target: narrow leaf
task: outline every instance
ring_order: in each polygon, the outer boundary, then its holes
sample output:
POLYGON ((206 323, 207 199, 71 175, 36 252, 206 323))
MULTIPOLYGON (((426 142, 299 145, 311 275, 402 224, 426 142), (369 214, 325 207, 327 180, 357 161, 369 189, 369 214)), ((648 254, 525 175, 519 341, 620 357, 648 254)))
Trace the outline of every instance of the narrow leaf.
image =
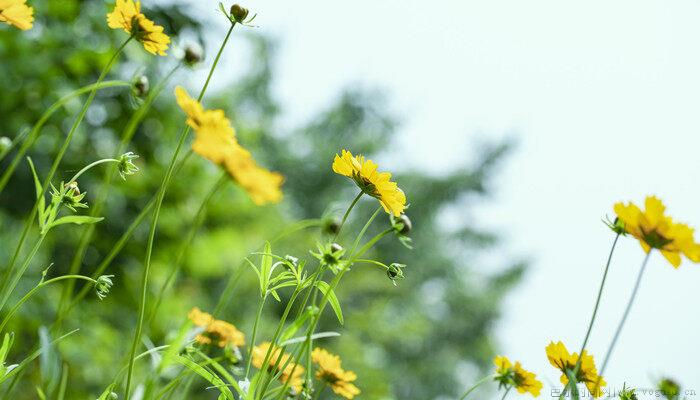
POLYGON ((101 217, 94 217, 79 215, 73 215, 69 216, 62 217, 53 222, 49 227, 53 227, 64 224, 68 224, 70 223, 79 225, 86 224, 93 224, 101 221, 105 218, 101 217))
POLYGON ((334 291, 330 289, 330 286, 324 281, 317 281, 316 285, 321 292, 327 297, 328 301, 333 309, 341 325, 343 325, 344 321, 340 304, 334 291))

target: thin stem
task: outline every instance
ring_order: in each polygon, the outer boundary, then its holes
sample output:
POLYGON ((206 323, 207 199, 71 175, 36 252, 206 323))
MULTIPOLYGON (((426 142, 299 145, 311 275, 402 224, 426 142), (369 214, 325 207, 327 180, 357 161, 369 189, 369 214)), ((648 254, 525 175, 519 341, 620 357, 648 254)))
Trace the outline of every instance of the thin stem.
MULTIPOLYGON (((584 339, 583 343, 578 354, 579 354, 573 373, 575 377, 580 369, 582 357, 589 339, 596 318, 604 287, 615 248, 621 234, 617 233, 615 237, 608 256, 599 288, 593 311, 584 339)), ((563 399, 568 391, 572 383, 568 383, 565 387, 560 396, 560 399, 563 399)))
POLYGON ((323 382, 320 388, 316 390, 316 392, 313 398, 313 400, 317 400, 320 399, 322 392, 324 391, 327 386, 328 385, 324 382, 323 382))
POLYGON ((460 400, 462 400, 466 399, 469 394, 479 387, 484 383, 494 378, 495 375, 491 374, 484 377, 471 386, 460 398, 460 400))
POLYGON ((25 273, 31 263, 32 260, 35 255, 40 247, 46 235, 42 233, 38 239, 23 263, 19 270, 7 288, 4 292, 2 299, 0 303, 0 311, 3 309, 9 298, 16 287, 23 274, 25 273))
POLYGON ((508 387, 504 393, 504 394, 501 400, 505 400, 507 396, 512 388, 512 386, 508 387))
POLYGON ((104 159, 98 160, 89 164, 75 174, 68 182, 73 182, 77 181, 80 176, 90 169, 98 165, 106 163, 119 163, 120 161, 116 159, 108 158, 109 159, 104 159))
MULTIPOLYGON (((149 277, 151 259, 156 230, 161 206, 181 149, 190 130, 190 126, 186 125, 181 134, 162 183, 159 189, 152 220, 150 228, 141 282, 141 295, 138 319, 135 333, 131 348, 129 365, 128 369, 125 393, 125 398, 129 399, 133 373, 134 359, 138 345, 141 339, 147 298, 148 277, 149 277)), ((198 97, 198 101, 201 101, 211 80, 214 71, 218 63, 235 25, 236 24, 232 24, 228 31, 224 40, 214 60, 204 85, 198 97)))
POLYGON ((366 252, 370 249, 380 240, 385 236, 394 231, 393 227, 386 230, 380 233, 368 241, 356 254, 351 257, 353 261, 359 257, 360 257, 366 252))
POLYGON ((333 241, 337 240, 338 237, 350 213, 356 204, 360 199, 364 193, 363 191, 360 191, 345 212, 337 231, 334 236, 333 241))
POLYGON ((600 376, 602 377, 605 371, 623 327, 629 315, 632 306, 639 290, 642 278, 649 260, 651 254, 650 250, 645 256, 639 271, 632 293, 625 309, 624 313, 606 353, 601 369, 600 376))
POLYGON ((367 222, 357 236, 353 244, 353 246, 349 254, 353 254, 355 251, 360 242, 364 236, 364 235, 373 221, 381 211, 383 207, 379 206, 367 222))
POLYGON ((24 155, 35 142, 39 135, 43 126, 53 114, 69 101, 80 95, 93 90, 97 90, 115 87, 130 87, 131 83, 126 81, 116 80, 95 83, 82 87, 64 96, 51 105, 41 116, 22 143, 19 149, 8 166, 2 174, 0 178, 0 194, 3 191, 17 166, 22 160, 24 155))
POLYGON ((4 318, 0 324, 0 332, 1 332, 14 314, 33 294, 41 288, 50 284, 60 281, 68 279, 85 280, 93 283, 97 283, 97 281, 89 277, 84 276, 80 275, 64 275, 40 283, 33 288, 19 300, 7 314, 4 318))
MULTIPOLYGON (((47 176, 42 185, 41 193, 39 193, 31 211, 25 222, 23 231, 13 256, 6 270, 1 287, 3 291, 12 272, 17 258, 22 248, 33 221, 38 211, 39 199, 44 196, 55 173, 72 140, 74 134, 84 118, 91 104, 95 97, 97 88, 93 88, 73 124, 52 164, 51 168, 47 176)), ((114 53, 108 63, 102 71, 96 83, 97 84, 101 83, 113 66, 119 55, 132 38, 130 36, 114 53)))
POLYGON ((220 177, 212 187, 201 202, 190 226, 188 233, 183 241, 174 263, 166 279, 162 285, 156 297, 154 306, 153 306, 149 320, 149 324, 155 318, 165 293, 172 283, 182 267, 183 260, 198 230, 203 223, 207 208, 217 192, 230 180, 227 172, 223 171, 220 177))
MULTIPOLYGON (((178 62, 170 71, 149 93, 147 97, 137 110, 132 114, 123 131, 120 142, 114 154, 115 158, 124 153, 127 147, 134 135, 140 122, 145 118, 153 103, 182 64, 178 62)), ((86 251, 96 229, 96 224, 89 224, 83 230, 80 239, 69 268, 68 273, 74 274, 79 272, 86 251)), ((91 207, 90 216, 97 216, 101 214, 104 205, 107 199, 112 180, 115 174, 116 166, 112 166, 105 171, 102 180, 101 189, 91 207)), ((71 281, 64 286, 58 308, 59 312, 58 321, 62 321, 65 313, 71 308, 71 299, 75 286, 75 281, 71 281)))
POLYGON ((245 377, 248 378, 252 362, 253 351, 256 341, 259 322, 261 317, 264 306, 267 296, 261 296, 259 302, 259 304, 254 322, 249 349, 248 356, 248 360, 246 368, 246 372, 245 377))

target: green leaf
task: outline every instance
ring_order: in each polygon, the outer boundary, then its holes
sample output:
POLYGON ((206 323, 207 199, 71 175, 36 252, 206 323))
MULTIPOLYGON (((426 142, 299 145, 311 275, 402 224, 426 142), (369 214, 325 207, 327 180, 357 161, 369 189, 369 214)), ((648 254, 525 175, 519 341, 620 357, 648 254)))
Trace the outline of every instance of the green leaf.
POLYGON ((261 267, 260 271, 261 277, 261 293, 264 294, 268 289, 269 282, 272 271, 272 266, 273 258, 268 254, 271 254, 271 246, 269 242, 266 242, 264 248, 263 255, 261 255, 261 267))
POLYGON ((316 281, 316 287, 327 297, 328 301, 333 309, 341 325, 343 325, 344 321, 340 304, 335 293, 325 281, 316 281))
POLYGON ((235 400, 232 393, 224 381, 219 377, 190 359, 179 355, 175 355, 174 360, 191 370, 210 383, 220 391, 221 395, 226 396, 223 398, 230 400, 235 400))
POLYGON ((105 389, 97 400, 107 400, 111 392, 113 392, 113 390, 115 386, 114 382, 113 384, 110 385, 105 389))
POLYGON ((101 221, 105 218, 101 217, 94 217, 79 215, 73 215, 69 216, 62 217, 54 221, 50 226, 51 228, 59 225, 72 223, 73 224, 81 225, 84 224, 93 224, 101 221))
MULTIPOLYGON (((311 337, 313 340, 331 337, 337 337, 342 335, 337 332, 330 331, 328 332, 321 332, 311 335, 311 337)), ((306 336, 299 337, 293 338, 280 343, 280 346, 287 346, 291 344, 300 343, 306 340, 306 336)))
POLYGON ((283 332, 280 337, 280 342, 284 342, 288 340, 293 337, 296 333, 305 323, 313 313, 311 309, 307 309, 304 313, 295 319, 292 324, 289 325, 283 332))
POLYGON ((4 364, 6 360, 7 355, 9 351, 12 346, 14 339, 14 334, 12 333, 6 333, 3 340, 2 347, 0 347, 0 365, 4 364))
POLYGON ((37 212, 39 224, 41 228, 44 228, 45 214, 45 202, 44 198, 42 194, 43 188, 41 184, 32 161, 31 158, 27 157, 28 162, 32 173, 35 186, 38 203, 38 212, 37 212))

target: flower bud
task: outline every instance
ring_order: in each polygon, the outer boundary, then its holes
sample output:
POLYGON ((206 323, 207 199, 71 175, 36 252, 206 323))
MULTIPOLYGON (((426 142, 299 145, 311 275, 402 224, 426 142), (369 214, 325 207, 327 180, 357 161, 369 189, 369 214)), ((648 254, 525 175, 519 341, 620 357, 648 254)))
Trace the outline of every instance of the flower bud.
POLYGON ((411 231, 412 227, 412 222, 406 214, 402 214, 398 217, 391 217, 392 225, 396 232, 402 235, 407 235, 411 231))
POLYGON ((184 59, 185 63, 189 66, 193 66, 201 62, 204 56, 202 47, 197 43, 189 43, 185 46, 184 53, 184 59))
POLYGON ((670 400, 677 399, 680 392, 680 385, 672 379, 668 378, 664 378, 659 382, 658 386, 659 392, 660 390, 662 396, 670 400))
POLYGON ((107 297, 111 288, 114 285, 111 279, 115 275, 102 275, 96 280, 95 285, 95 290, 97 295, 100 300, 102 300, 107 297))
POLYGON ((330 250, 334 253, 339 252, 343 250, 343 248, 340 244, 336 243, 332 243, 330 247, 330 250))
POLYGON ((122 155, 118 160, 119 161, 118 166, 118 170, 120 175, 123 180, 126 180, 126 175, 132 175, 140 169, 131 161, 140 157, 132 152, 127 152, 122 155))
POLYGON ((139 75, 141 76, 136 77, 133 84, 133 89, 134 95, 140 98, 144 98, 147 96, 150 89, 149 79, 144 75, 139 75))
POLYGON ((118 399, 118 395, 114 392, 110 392, 108 396, 108 399, 112 400, 116 400, 118 399))
POLYGON ((327 233, 334 235, 338 233, 340 229, 340 225, 339 221, 334 218, 329 218, 324 221, 323 226, 323 230, 327 233))
POLYGON ((390 264, 387 270, 387 274, 388 276, 392 281, 398 279, 403 279, 404 277, 403 270, 406 266, 407 265, 397 263, 393 263, 391 264, 390 264))
POLYGON ((299 259, 296 257, 289 255, 284 256, 285 260, 292 264, 292 265, 297 266, 299 262, 299 259))
POLYGON ((80 191, 78 185, 79 184, 75 181, 72 181, 66 185, 69 194, 71 193, 75 196, 76 196, 80 195, 80 191))
POLYGON ((87 203, 82 202, 86 195, 86 193, 81 193, 77 182, 73 181, 66 184, 62 182, 60 186, 60 190, 55 187, 51 183, 51 191, 52 201, 59 203, 74 212, 77 212, 76 208, 88 208, 87 203))
POLYGON ((237 22, 239 23, 243 23, 247 17, 249 13, 249 10, 243 7, 238 4, 235 4, 231 6, 230 10, 230 14, 233 19, 237 22))

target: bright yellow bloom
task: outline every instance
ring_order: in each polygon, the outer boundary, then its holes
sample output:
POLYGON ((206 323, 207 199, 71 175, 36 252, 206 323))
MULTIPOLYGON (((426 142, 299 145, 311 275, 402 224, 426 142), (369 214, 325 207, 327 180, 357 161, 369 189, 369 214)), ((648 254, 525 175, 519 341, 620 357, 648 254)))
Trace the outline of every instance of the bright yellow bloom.
POLYGON ((141 13, 140 2, 132 0, 116 0, 115 8, 112 13, 107 14, 107 22, 109 27, 115 29, 122 29, 140 42, 141 42, 145 50, 153 54, 164 56, 170 42, 170 38, 163 32, 164 28, 156 24, 141 13))
MULTIPOLYGON (((267 365, 267 371, 271 373, 276 374, 283 368, 279 378, 282 383, 288 383, 293 390, 298 393, 302 390, 303 377, 305 370, 301 365, 295 363, 292 358, 288 353, 282 353, 279 348, 274 347, 270 354, 267 365)), ((271 345, 271 342, 265 342, 253 348, 252 357, 252 363, 256 368, 261 369, 267 352, 271 345)))
POLYGON ((188 117, 187 123, 195 132, 195 139, 192 145, 193 150, 197 153, 218 165, 223 166, 237 183, 244 188, 256 204, 275 203, 279 202, 282 198, 281 186, 284 180, 283 176, 261 167, 256 163, 251 154, 238 143, 234 129, 222 110, 205 110, 198 101, 190 97, 183 88, 177 87, 175 93, 178 104, 188 117))
POLYGON ((319 348, 315 348, 311 354, 312 360, 319 367, 315 375, 317 379, 327 383, 336 394, 346 399, 351 399, 360 394, 360 390, 352 383, 358 378, 355 373, 351 371, 345 371, 341 366, 341 361, 338 355, 334 355, 323 349, 319 348))
POLYGON ((396 183, 391 181, 391 172, 377 172, 378 165, 371 160, 365 160, 363 155, 354 156, 348 150, 342 150, 341 155, 336 155, 332 167, 333 171, 338 174, 349 177, 354 181, 363 192, 379 200, 380 203, 386 212, 398 217, 406 207, 406 196, 396 183))
POLYGON ((26 0, 0 0, 0 21, 16 27, 22 30, 27 30, 32 28, 34 19, 33 14, 33 8, 27 5, 26 4, 26 0))
MULTIPOLYGON (((546 354, 551 364, 562 372, 561 380, 562 384, 567 384, 569 380, 567 375, 567 371, 573 372, 578 361, 579 357, 577 353, 570 354, 563 343, 560 341, 556 343, 552 342, 546 347, 546 354)), ((577 382, 584 383, 592 395, 597 398, 603 394, 601 388, 607 385, 602 376, 599 377, 593 357, 584 350, 581 356, 581 361, 579 370, 576 376, 577 382)))
POLYGON ((519 393, 530 393, 533 397, 538 397, 543 386, 542 382, 536 379, 536 374, 523 369, 520 362, 516 362, 514 366, 506 356, 496 356, 493 362, 497 366, 496 371, 497 375, 496 380, 499 381, 502 386, 515 387, 519 393))
POLYGON ((672 218, 664 214, 666 208, 661 201, 654 196, 648 196, 645 201, 645 210, 643 211, 633 203, 626 204, 620 202, 614 205, 614 210, 618 217, 624 224, 625 231, 638 239, 644 251, 648 253, 652 249, 658 249, 667 260, 676 268, 681 265, 681 253, 694 262, 700 262, 700 245, 694 241, 694 229, 684 224, 674 222, 672 218))
POLYGON ((230 345, 240 347, 245 344, 245 335, 237 329, 234 325, 222 320, 218 320, 208 313, 201 311, 198 307, 194 307, 188 314, 188 318, 198 327, 204 328, 203 332, 195 337, 196 341, 203 344, 209 344, 213 342, 220 347, 224 347, 230 345))

